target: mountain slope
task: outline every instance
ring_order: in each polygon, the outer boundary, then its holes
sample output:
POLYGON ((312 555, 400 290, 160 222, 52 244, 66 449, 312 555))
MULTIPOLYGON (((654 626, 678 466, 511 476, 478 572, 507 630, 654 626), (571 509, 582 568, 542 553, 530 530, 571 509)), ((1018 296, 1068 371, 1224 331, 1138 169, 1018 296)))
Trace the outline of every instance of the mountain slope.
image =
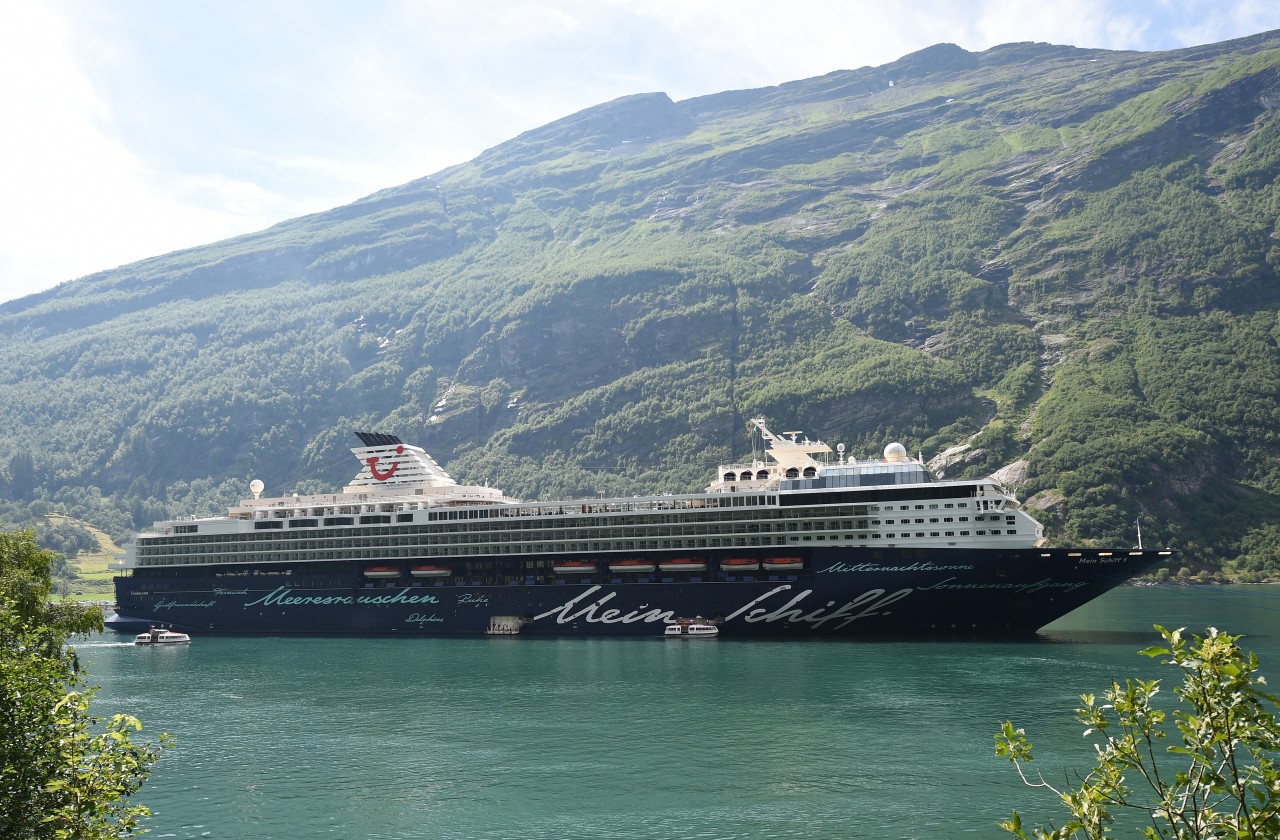
POLYGON ((166 511, 217 510, 255 475, 279 493, 344 483, 352 428, 378 428, 423 443, 454 475, 528 496, 700 488, 718 463, 745 452, 745 418, 764 413, 779 427, 808 429, 863 455, 894 439, 931 454, 947 449, 946 475, 985 473, 1014 462, 1024 497, 1045 511, 1053 541, 1129 545, 1139 519, 1149 540, 1185 546, 1190 565, 1245 575, 1280 569, 1280 512, 1278 216, 1280 212, 1280 33, 1166 53, 1119 53, 1040 44, 1008 44, 977 54, 941 44, 884 66, 678 102, 656 92, 608 102, 526 133, 459 167, 254 234, 100 273, 0 307, 0 437, 10 458, 0 469, 10 519, 58 506, 121 535, 166 511))

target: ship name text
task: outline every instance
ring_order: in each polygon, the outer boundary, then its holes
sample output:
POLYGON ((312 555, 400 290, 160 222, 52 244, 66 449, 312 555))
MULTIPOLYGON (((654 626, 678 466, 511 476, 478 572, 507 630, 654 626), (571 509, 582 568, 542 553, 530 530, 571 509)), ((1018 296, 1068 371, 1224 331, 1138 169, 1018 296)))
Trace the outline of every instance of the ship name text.
POLYGON ((434 604, 439 602, 436 596, 430 594, 410 595, 411 589, 406 588, 395 594, 350 596, 346 595, 294 596, 289 588, 282 586, 272 592, 254 601, 248 602, 243 606, 270 605, 292 606, 297 605, 335 605, 340 606, 356 604, 369 605, 412 604, 434 604))
POLYGON ((742 615, 744 621, 751 623, 780 621, 809 624, 814 630, 830 622, 839 621, 831 628, 838 630, 859 619, 880 615, 889 615, 892 611, 883 609, 909 595, 915 590, 906 588, 887 594, 884 589, 870 589, 854 599, 835 609, 836 601, 828 601, 825 606, 808 611, 808 607, 798 606, 814 591, 807 589, 796 594, 780 606, 770 609, 762 605, 774 596, 792 589, 790 584, 776 587, 752 600, 742 607, 726 616, 726 622, 742 615))
POLYGON ((613 624, 621 623, 628 624, 640 621, 670 623, 675 620, 675 615, 671 610, 646 609, 647 605, 641 605, 638 609, 624 612, 618 609, 601 609, 604 605, 615 597, 616 593, 610 592, 574 612, 579 603, 600 590, 601 586, 595 585, 561 606, 535 616, 535 620, 556 616, 555 621, 560 624, 570 623, 580 619, 590 623, 613 624))

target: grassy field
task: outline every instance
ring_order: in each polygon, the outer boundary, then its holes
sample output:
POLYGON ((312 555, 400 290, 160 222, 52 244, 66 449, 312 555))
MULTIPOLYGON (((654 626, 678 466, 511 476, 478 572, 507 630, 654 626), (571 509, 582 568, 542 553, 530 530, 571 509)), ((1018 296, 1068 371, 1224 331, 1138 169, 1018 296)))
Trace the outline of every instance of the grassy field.
POLYGON ((71 585, 70 597, 75 600, 111 600, 114 595, 112 580, 114 573, 108 566, 123 559, 124 553, 109 536, 86 522, 57 514, 46 516, 52 524, 70 523, 84 528, 92 534, 97 542, 99 548, 90 552, 83 552, 69 559, 70 564, 79 570, 71 585))

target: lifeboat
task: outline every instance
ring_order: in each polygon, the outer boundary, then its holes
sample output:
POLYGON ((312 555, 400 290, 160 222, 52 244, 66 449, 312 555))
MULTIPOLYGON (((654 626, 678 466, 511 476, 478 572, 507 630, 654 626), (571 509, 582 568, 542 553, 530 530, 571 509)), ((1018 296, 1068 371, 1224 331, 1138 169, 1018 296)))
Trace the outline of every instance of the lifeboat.
POLYGON ((364 569, 364 575, 369 578, 376 578, 380 579, 400 577, 401 573, 400 568, 389 566, 371 566, 364 569))
POLYGON ((582 574, 587 575, 595 574, 598 571, 595 562, 575 560, 566 560, 554 564, 553 569, 554 573, 560 575, 582 574))
POLYGON ((671 572, 704 572, 707 568, 707 564, 703 561, 688 559, 675 559, 660 562, 659 567, 662 571, 671 572))
POLYGON ((731 573, 752 572, 759 570, 760 565, 757 560, 749 558, 730 558, 721 561, 720 566, 722 571, 731 573))
POLYGON ((431 565, 418 565, 411 568, 411 575, 415 577, 446 577, 451 575, 452 571, 450 567, 431 565))
POLYGON ((770 571, 790 571, 801 570, 803 567, 803 559, 796 557, 786 557, 782 558, 767 558, 763 563, 765 570, 770 571))
POLYGON ((638 574, 652 573, 656 567, 654 563, 649 561, 631 559, 625 560, 610 561, 608 565, 609 571, 614 572, 638 574))

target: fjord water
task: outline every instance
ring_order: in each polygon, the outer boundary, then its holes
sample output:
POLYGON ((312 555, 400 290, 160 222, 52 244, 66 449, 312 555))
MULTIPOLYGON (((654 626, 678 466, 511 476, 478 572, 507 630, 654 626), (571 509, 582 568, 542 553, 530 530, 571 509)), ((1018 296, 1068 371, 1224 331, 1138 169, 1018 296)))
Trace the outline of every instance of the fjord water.
POLYGON ((131 712, 144 720, 144 735, 167 731, 176 739, 139 797, 156 813, 148 823, 153 838, 605 838, 933 838, 1005 836, 994 824, 1016 808, 1033 822, 1059 817, 1051 796, 1024 788, 1010 765, 993 756, 993 733, 1005 718, 1028 730, 1045 776, 1089 764, 1091 748, 1070 716, 1082 691, 1102 691, 1112 678, 1161 676, 1161 667, 1135 652, 1157 641, 1152 624, 1244 633, 1270 675, 1280 670, 1280 587, 1133 587, 1118 589, 1046 629, 1036 641, 796 641, 476 638, 472 639, 197 637, 189 647, 138 648, 109 633, 77 645, 96 685, 98 713, 131 712))

